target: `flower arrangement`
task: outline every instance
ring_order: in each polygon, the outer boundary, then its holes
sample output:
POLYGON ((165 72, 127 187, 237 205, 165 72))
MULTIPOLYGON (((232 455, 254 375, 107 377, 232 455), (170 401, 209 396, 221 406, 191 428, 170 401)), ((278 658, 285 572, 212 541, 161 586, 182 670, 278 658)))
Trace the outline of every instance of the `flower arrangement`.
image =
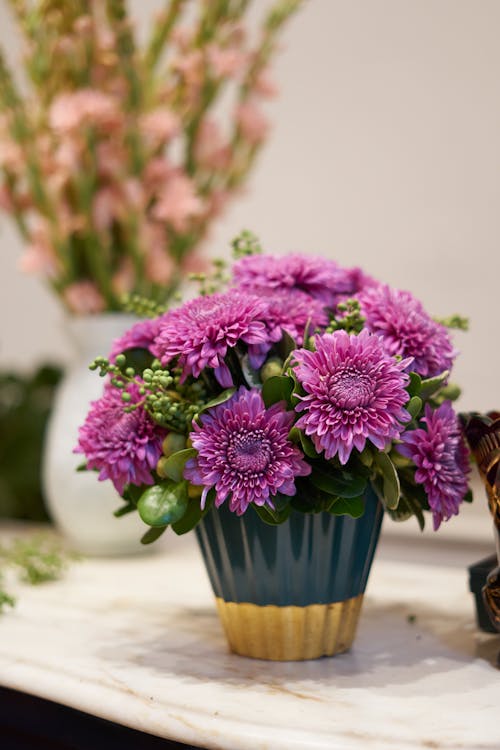
POLYGON ((205 280, 199 296, 174 309, 158 310, 156 317, 136 323, 112 348, 109 358, 100 357, 90 366, 106 378, 103 396, 93 403, 80 433, 77 451, 85 455, 87 468, 98 471, 100 480, 110 479, 126 502, 116 515, 137 511, 150 528, 142 541, 153 542, 169 525, 179 535, 193 529, 211 506, 225 506, 237 516, 255 512, 268 524, 282 524, 293 510, 308 514, 321 512, 356 517, 363 515, 365 491, 370 484, 391 517, 401 521, 414 515, 423 529, 425 512, 431 513, 435 530, 458 511, 462 501, 471 499, 468 483, 468 455, 451 402, 460 392, 448 379, 456 354, 448 328, 467 327, 458 315, 442 322, 432 318, 409 292, 393 289, 355 268, 347 269, 330 260, 294 254, 282 257, 263 254, 254 235, 245 232, 233 243, 236 259, 229 278, 220 262, 213 275, 205 280))
POLYGON ((10 0, 10 5, 27 44, 25 67, 32 91, 23 97, 0 52, 0 207, 12 216, 26 244, 21 269, 40 274, 75 314, 120 310, 122 295, 139 294, 162 302, 169 298, 186 272, 200 269, 195 254, 212 223, 245 180, 267 135, 268 123, 261 109, 261 100, 276 93, 267 73, 284 23, 299 7, 301 0, 275 0, 253 39, 243 23, 250 0, 172 0, 155 20, 148 40, 139 45, 123 0, 61 2, 10 0))

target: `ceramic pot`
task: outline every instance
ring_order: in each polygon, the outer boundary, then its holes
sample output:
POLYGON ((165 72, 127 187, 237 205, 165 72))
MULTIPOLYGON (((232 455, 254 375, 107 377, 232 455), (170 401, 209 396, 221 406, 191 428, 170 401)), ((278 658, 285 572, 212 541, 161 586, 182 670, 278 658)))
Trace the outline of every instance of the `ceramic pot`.
POLYGON ((140 539, 146 528, 136 514, 130 514, 118 519, 112 513, 123 503, 110 481, 97 482, 95 472, 76 472, 77 467, 84 461, 83 456, 72 452, 78 441, 78 429, 84 421, 91 401, 101 397, 103 381, 96 372, 89 371, 89 365, 97 355, 108 355, 114 339, 120 336, 136 321, 135 317, 118 313, 73 318, 66 321, 66 331, 69 345, 74 351, 70 366, 58 389, 46 434, 43 464, 43 484, 49 513, 57 526, 78 551, 91 555, 117 555, 144 552, 149 548, 140 544, 140 539))
POLYGON ((269 660, 302 660, 334 655, 348 650, 353 643, 368 577, 379 536, 383 513, 381 504, 371 490, 366 493, 365 513, 358 519, 325 513, 313 514, 292 513, 286 523, 276 526, 266 525, 251 508, 240 518, 223 506, 218 509, 211 509, 196 528, 197 537, 216 599, 217 608, 231 650, 240 655, 269 660))

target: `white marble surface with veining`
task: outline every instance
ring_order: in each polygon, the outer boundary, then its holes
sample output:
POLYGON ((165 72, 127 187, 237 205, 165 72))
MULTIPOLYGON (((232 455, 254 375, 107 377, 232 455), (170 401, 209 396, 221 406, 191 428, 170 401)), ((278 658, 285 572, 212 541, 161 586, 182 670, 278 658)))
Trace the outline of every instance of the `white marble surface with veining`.
POLYGON ((136 558, 83 560, 73 564, 62 581, 34 588, 19 585, 17 607, 0 618, 0 684, 41 696, 159 736, 208 748, 234 750, 348 750, 355 748, 410 750, 429 748, 479 750, 500 748, 500 672, 492 666, 500 645, 500 637, 481 634, 475 629, 472 596, 468 593, 466 566, 492 550, 486 545, 440 545, 387 538, 382 540, 373 569, 358 635, 353 652, 330 659, 298 663, 270 663, 229 655, 216 615, 206 575, 193 538, 172 538, 159 554, 136 558))

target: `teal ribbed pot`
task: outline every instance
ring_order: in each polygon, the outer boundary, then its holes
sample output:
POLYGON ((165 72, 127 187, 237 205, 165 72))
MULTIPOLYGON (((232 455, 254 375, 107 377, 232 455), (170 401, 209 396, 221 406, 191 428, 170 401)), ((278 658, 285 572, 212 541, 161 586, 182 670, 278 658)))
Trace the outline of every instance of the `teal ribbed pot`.
POLYGON ((365 495, 365 512, 360 518, 293 512, 285 523, 275 526, 265 524, 251 508, 240 518, 223 506, 210 510, 195 530, 215 596, 219 612, 231 649, 242 655, 279 660, 314 658, 346 651, 353 641, 364 592, 379 536, 383 513, 382 505, 370 489, 365 495))

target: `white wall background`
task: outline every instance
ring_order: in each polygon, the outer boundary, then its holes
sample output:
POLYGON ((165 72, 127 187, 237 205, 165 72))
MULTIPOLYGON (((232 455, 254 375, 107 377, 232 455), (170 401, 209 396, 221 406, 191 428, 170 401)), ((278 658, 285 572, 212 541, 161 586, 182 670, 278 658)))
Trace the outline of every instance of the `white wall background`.
MULTIPOLYGON (((309 0, 304 10, 290 23, 275 71, 282 95, 268 107, 275 127, 245 195, 238 200, 214 232, 210 252, 224 253, 231 238, 245 226, 257 232, 269 251, 298 250, 331 256, 346 264, 360 264, 377 277, 414 292, 434 315, 458 312, 471 317, 471 332, 456 336, 461 353, 454 376, 465 388, 460 405, 463 409, 499 408, 500 336, 500 95, 500 0, 309 0)), ((11 364, 24 369, 45 358, 64 360, 70 355, 60 329, 62 312, 58 301, 36 279, 21 276, 16 266, 21 250, 16 234, 2 218, 0 226, 0 368, 11 364)), ((8 18, 7 0, 0 0, 0 42, 15 60, 18 42, 8 18)), ((143 23, 162 4, 159 0, 137 0, 131 4, 143 23)), ((256 11, 269 5, 269 0, 255 0, 256 11)))

